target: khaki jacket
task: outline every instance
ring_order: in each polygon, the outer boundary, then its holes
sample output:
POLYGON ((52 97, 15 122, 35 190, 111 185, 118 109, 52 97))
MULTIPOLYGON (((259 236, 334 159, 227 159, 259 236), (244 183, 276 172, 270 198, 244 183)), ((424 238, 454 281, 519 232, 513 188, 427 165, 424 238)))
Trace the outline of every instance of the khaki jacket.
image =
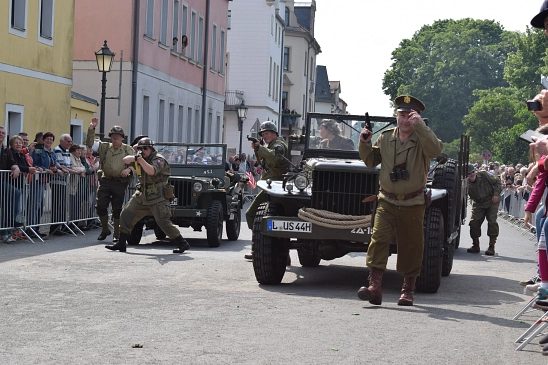
POLYGON ((501 193, 502 187, 500 178, 492 175, 485 171, 478 171, 476 174, 476 180, 473 182, 468 181, 468 194, 472 202, 473 207, 488 207, 493 204, 492 197, 496 195, 499 196, 501 193))
POLYGON ((268 146, 260 145, 259 147, 255 152, 258 159, 261 163, 263 170, 261 175, 261 179, 276 178, 281 178, 282 175, 286 173, 289 167, 289 164, 283 157, 276 153, 275 149, 279 147, 283 148, 283 156, 287 153, 288 148, 285 141, 282 137, 278 137, 267 145, 268 146))
MULTIPOLYGON (((125 179, 120 176, 123 169, 130 167, 123 163, 123 158, 126 156, 135 154, 134 148, 126 144, 122 144, 120 148, 115 149, 110 142, 100 142, 97 151, 100 158, 100 162, 102 173, 102 177, 110 179, 117 179, 130 182, 128 181, 132 178, 129 176, 125 179)), ((86 144, 90 149, 95 144, 94 137, 95 133, 94 129, 88 129, 86 144)))
MULTIPOLYGON (((413 193, 426 186, 427 175, 431 159, 441 154, 443 145, 433 132, 422 120, 415 125, 415 130, 405 142, 401 143, 398 136, 398 127, 384 131, 374 144, 359 142, 359 151, 360 157, 368 167, 375 167, 381 163, 379 182, 382 189, 393 194, 404 195, 413 193), (403 180, 391 181, 389 176, 395 166, 406 162, 406 168, 409 173, 409 179, 403 180)), ((423 194, 407 200, 397 200, 389 198, 380 191, 379 198, 397 206, 411 206, 424 204, 424 198, 423 194)))

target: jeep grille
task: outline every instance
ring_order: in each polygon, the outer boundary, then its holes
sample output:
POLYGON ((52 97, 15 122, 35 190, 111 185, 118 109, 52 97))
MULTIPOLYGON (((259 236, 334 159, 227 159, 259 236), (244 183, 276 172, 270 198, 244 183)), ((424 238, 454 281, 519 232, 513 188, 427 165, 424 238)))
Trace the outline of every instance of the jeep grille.
POLYGON ((177 199, 177 206, 182 207, 187 207, 191 205, 192 188, 193 182, 191 181, 183 181, 176 179, 170 179, 170 183, 174 186, 174 194, 177 199))
POLYGON ((372 203, 363 203, 362 200, 378 191, 378 174, 374 174, 363 172, 355 172, 314 170, 312 174, 313 177, 311 207, 317 209, 348 215, 354 215, 358 216, 372 214, 372 203))

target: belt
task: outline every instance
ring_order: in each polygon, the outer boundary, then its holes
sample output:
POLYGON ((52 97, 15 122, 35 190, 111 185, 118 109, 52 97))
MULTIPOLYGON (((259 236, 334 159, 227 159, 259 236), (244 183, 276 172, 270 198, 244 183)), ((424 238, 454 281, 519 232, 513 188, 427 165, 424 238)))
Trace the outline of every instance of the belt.
POLYGON ((391 199, 396 200, 408 200, 418 196, 424 193, 425 190, 426 189, 422 188, 414 192, 407 194, 396 194, 390 193, 384 190, 385 189, 380 189, 381 192, 386 196, 391 199))

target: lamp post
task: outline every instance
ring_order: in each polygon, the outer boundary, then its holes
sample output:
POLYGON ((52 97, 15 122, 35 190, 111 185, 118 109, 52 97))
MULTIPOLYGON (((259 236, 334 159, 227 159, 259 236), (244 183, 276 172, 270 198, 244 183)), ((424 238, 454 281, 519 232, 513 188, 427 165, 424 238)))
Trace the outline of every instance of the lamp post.
POLYGON ((102 139, 104 136, 105 108, 106 90, 106 81, 107 83, 106 74, 108 72, 110 72, 112 64, 114 59, 115 53, 111 52, 107 45, 107 40, 105 40, 104 44, 100 50, 95 53, 97 63, 98 71, 102 73, 102 88, 101 99, 100 120, 100 124, 99 133, 102 139))
POLYGON ((247 114, 248 108, 245 104, 245 102, 242 98, 242 101, 240 105, 236 107, 236 110, 238 118, 238 129, 240 133, 239 144, 239 156, 243 155, 242 154, 242 149, 243 127, 243 120, 245 120, 247 114))

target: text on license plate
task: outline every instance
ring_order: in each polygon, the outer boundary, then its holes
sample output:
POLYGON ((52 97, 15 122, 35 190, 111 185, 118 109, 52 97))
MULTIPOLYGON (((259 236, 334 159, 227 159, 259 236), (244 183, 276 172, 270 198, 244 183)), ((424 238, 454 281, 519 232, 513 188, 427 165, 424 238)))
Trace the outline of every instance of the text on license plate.
POLYGON ((308 233, 312 233, 312 223, 306 222, 285 221, 279 220, 267 220, 267 231, 288 231, 308 233))

